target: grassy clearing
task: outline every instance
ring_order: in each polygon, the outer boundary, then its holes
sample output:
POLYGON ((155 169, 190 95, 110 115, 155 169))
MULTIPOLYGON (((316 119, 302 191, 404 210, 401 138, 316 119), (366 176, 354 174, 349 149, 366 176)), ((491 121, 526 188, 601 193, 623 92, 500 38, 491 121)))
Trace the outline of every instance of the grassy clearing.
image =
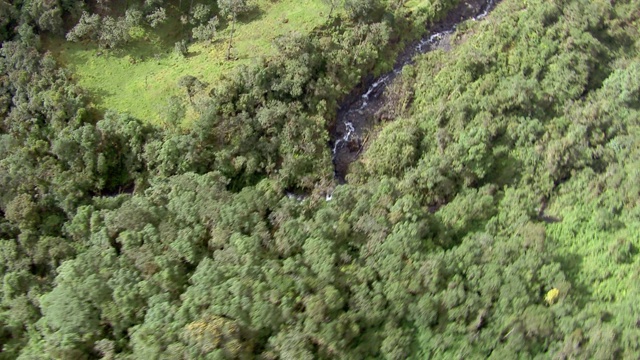
MULTIPOLYGON (((234 39, 235 60, 229 61, 225 60, 227 41, 230 29, 222 28, 212 44, 195 43, 189 47, 189 57, 183 58, 173 54, 174 43, 182 37, 181 23, 176 22, 166 24, 152 33, 141 30, 134 40, 124 50, 113 52, 101 52, 96 45, 66 42, 62 39, 50 39, 44 43, 61 63, 73 70, 80 85, 92 94, 96 107, 102 110, 113 109, 127 113, 156 125, 161 125, 161 109, 166 106, 168 97, 175 95, 184 97, 183 90, 177 86, 178 79, 185 75, 192 75, 212 85, 224 74, 242 64, 249 64, 260 56, 268 56, 275 53, 272 42, 276 37, 295 31, 305 33, 322 24, 329 8, 320 0, 256 0, 259 9, 244 19, 239 18, 234 39)), ((188 113, 187 120, 196 116, 188 113)))

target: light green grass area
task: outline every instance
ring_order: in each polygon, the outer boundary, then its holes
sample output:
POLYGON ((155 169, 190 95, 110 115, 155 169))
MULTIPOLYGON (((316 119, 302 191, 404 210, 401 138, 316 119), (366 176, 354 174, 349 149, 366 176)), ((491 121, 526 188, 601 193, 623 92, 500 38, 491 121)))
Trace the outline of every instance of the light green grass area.
POLYGON ((404 3, 404 7, 412 9, 414 9, 428 5, 428 3, 431 3, 427 0, 408 0, 404 3))
POLYGON ((433 8, 435 3, 437 3, 433 0, 408 0, 406 1, 405 1, 403 6, 408 9, 414 10, 425 9, 429 9, 433 8))
MULTIPOLYGON (((249 64, 261 56, 275 55, 273 40, 279 36, 294 32, 307 33, 323 23, 328 13, 328 7, 320 0, 256 0, 258 10, 238 20, 234 37, 234 60, 229 61, 225 59, 230 26, 224 26, 211 44, 197 43, 189 46, 189 55, 185 58, 175 55, 173 50, 175 42, 186 36, 180 23, 174 20, 153 31, 140 30, 135 39, 122 50, 112 51, 101 51, 96 45, 66 42, 62 39, 49 39, 44 44, 62 64, 73 71, 79 84, 91 93, 96 107, 103 110, 112 109, 128 113, 142 120, 158 125, 162 124, 161 113, 171 95, 185 97, 184 90, 177 86, 178 79, 185 75, 191 75, 212 85, 224 74, 243 64, 249 64)), ((194 118, 197 114, 187 113, 187 121, 194 118)))

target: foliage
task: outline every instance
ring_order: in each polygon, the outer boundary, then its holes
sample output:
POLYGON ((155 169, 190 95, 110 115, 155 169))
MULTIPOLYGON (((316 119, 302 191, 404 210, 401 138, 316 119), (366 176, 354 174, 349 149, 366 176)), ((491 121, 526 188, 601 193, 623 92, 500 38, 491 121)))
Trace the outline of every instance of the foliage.
MULTIPOLYGON (((332 358, 635 358, 639 352, 638 270, 640 239, 640 187, 638 183, 640 120, 640 60, 637 41, 638 1, 504 0, 485 21, 460 24, 448 52, 440 49, 418 58, 388 93, 387 121, 372 133, 362 158, 352 166, 348 184, 335 185, 327 135, 339 101, 369 72, 390 67, 387 61, 415 19, 395 3, 355 2, 315 31, 286 34, 275 39, 272 54, 215 82, 191 68, 173 73, 172 93, 163 99, 163 128, 114 111, 96 111, 70 71, 60 67, 51 54, 38 51, 39 38, 54 21, 33 22, 47 12, 20 6, 0 9, 10 16, 0 50, 0 359, 29 359, 332 358), (189 112, 198 112, 189 128, 178 125, 189 112)), ((150 2, 141 10, 115 17, 109 2, 97 2, 93 15, 84 15, 74 36, 100 39, 103 30, 120 21, 141 21, 162 4, 150 2)), ((190 4, 186 26, 207 25, 217 8, 190 4)), ((45 5, 73 15, 75 7, 53 2, 45 5)), ((177 15, 167 11, 169 24, 185 10, 178 4, 177 15)))
MULTIPOLYGON (((101 47, 110 48, 114 48, 126 43, 131 39, 130 34, 132 27, 138 26, 139 16, 128 11, 126 16, 118 18, 117 19, 110 16, 101 17, 96 14, 90 14, 84 11, 77 25, 67 33, 66 38, 69 41, 78 41, 86 39, 98 43, 101 47)), ((153 21, 156 23, 158 19, 153 21)))
MULTIPOLYGON (((193 75, 210 84, 218 83, 242 66, 255 64, 259 57, 273 57, 277 52, 272 43, 276 38, 294 31, 305 34, 322 24, 325 18, 316 16, 321 12, 327 12, 328 8, 319 0, 302 2, 291 0, 282 0, 275 2, 268 0, 258 0, 259 16, 249 21, 242 17, 237 23, 233 42, 236 61, 225 61, 225 52, 230 31, 224 17, 218 16, 219 23, 215 27, 215 35, 202 41, 189 42, 195 28, 202 25, 208 37, 212 34, 207 24, 211 17, 207 18, 203 24, 193 25, 188 22, 185 26, 166 9, 167 19, 153 28, 141 25, 132 29, 133 36, 123 47, 108 51, 101 49, 92 42, 85 43, 65 42, 47 37, 44 45, 62 65, 74 69, 79 85, 97 95, 92 101, 102 110, 111 109, 126 113, 158 126, 163 116, 160 111, 171 96, 179 96, 183 92, 175 86, 178 79, 187 74, 193 75), (185 39, 188 57, 174 57, 173 45, 185 39)), ((187 125, 199 116, 191 110, 187 116, 187 125)))
POLYGON ((192 36, 195 40, 211 42, 215 38, 216 34, 216 28, 218 24, 218 20, 217 17, 212 17, 207 23, 197 26, 192 29, 192 36))
POLYGON ((378 0, 345 0, 344 5, 346 13, 349 19, 353 21, 361 21, 372 22, 379 21, 380 17, 383 13, 384 9, 382 2, 378 0))

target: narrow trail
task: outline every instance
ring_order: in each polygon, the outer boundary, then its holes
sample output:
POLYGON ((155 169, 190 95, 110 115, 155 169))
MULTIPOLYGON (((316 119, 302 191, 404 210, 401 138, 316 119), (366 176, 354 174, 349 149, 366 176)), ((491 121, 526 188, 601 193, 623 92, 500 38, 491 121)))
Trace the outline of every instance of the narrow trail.
POLYGON ((375 123, 376 115, 383 106, 385 100, 382 95, 386 89, 402 71, 405 65, 412 64, 416 55, 426 53, 441 46, 448 41, 448 36, 455 32, 457 25, 468 20, 478 21, 486 17, 493 8, 498 0, 463 0, 459 5, 448 13, 445 18, 433 26, 427 35, 407 48, 397 59, 393 70, 375 79, 360 93, 350 97, 340 106, 336 123, 330 134, 335 177, 339 183, 344 183, 350 164, 357 159, 363 148, 363 137, 366 133, 375 123))

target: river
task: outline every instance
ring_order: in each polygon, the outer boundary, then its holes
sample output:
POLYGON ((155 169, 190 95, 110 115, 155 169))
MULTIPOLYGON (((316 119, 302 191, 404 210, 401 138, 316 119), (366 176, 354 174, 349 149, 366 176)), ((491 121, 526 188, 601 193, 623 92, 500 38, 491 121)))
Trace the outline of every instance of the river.
POLYGON ((378 112, 383 107, 385 99, 382 95, 386 89, 402 71, 405 65, 412 64, 416 55, 425 53, 441 47, 448 47, 448 37, 455 31, 458 24, 468 20, 479 21, 486 17, 494 7, 497 0, 475 0, 473 1, 463 1, 456 7, 447 13, 443 19, 430 27, 430 31, 422 39, 411 44, 398 58, 394 66, 393 70, 377 78, 369 80, 364 85, 359 87, 361 91, 353 94, 340 106, 334 128, 331 132, 331 145, 335 176, 338 183, 344 183, 350 164, 355 161, 363 150, 365 144, 363 138, 375 125, 378 112))

